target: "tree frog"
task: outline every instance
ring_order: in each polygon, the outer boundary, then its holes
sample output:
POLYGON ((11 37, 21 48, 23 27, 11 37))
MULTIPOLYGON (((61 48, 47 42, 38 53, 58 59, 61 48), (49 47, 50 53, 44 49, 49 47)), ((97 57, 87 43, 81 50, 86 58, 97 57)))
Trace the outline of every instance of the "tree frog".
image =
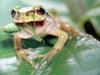
POLYGON ((69 36, 68 34, 69 32, 73 34, 73 35, 77 35, 80 33, 76 30, 74 30, 76 29, 71 27, 67 24, 66 24, 59 19, 55 17, 50 13, 45 10, 44 7, 40 6, 36 6, 32 7, 27 7, 16 9, 12 9, 11 14, 11 15, 13 19, 13 24, 14 22, 17 27, 18 25, 19 31, 15 33, 14 34, 14 48, 16 49, 16 53, 19 59, 20 58, 25 60, 32 65, 34 65, 34 61, 33 63, 32 61, 28 59, 28 52, 24 50, 21 46, 22 39, 28 39, 34 37, 36 40, 41 41, 43 37, 47 36, 48 35, 56 36, 58 39, 54 46, 52 48, 47 54, 43 55, 38 55, 36 55, 41 57, 43 56, 43 60, 44 59, 48 61, 52 59, 55 55, 61 51, 67 41, 69 36))

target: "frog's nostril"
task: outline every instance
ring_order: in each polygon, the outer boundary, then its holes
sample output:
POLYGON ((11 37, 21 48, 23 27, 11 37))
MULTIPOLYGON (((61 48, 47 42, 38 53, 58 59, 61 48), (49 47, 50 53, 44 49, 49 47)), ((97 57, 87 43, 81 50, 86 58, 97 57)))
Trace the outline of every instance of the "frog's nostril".
POLYGON ((13 18, 16 14, 16 11, 12 9, 11 11, 11 15, 13 18))

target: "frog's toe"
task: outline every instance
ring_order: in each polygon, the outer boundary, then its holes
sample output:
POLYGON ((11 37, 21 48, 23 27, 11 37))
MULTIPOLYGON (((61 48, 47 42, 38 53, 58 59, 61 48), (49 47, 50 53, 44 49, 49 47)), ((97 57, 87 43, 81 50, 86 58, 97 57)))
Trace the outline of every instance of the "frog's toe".
POLYGON ((52 55, 45 55, 45 58, 44 56, 43 61, 47 61, 47 63, 50 63, 52 60, 52 55))

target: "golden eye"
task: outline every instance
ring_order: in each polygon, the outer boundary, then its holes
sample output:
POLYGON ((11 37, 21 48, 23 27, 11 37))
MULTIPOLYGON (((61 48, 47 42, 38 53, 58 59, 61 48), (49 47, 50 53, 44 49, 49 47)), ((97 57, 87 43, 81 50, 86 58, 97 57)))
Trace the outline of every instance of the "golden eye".
POLYGON ((42 8, 36 10, 37 14, 42 15, 43 15, 47 12, 42 8))

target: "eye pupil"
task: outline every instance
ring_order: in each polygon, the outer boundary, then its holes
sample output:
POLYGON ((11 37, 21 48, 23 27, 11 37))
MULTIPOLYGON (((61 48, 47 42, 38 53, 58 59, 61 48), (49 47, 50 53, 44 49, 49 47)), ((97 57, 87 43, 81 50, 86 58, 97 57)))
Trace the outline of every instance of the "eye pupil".
POLYGON ((16 14, 16 11, 15 10, 11 10, 11 15, 13 18, 16 14))
POLYGON ((45 14, 45 10, 43 8, 39 8, 41 9, 37 10, 37 14, 44 15, 45 14))

